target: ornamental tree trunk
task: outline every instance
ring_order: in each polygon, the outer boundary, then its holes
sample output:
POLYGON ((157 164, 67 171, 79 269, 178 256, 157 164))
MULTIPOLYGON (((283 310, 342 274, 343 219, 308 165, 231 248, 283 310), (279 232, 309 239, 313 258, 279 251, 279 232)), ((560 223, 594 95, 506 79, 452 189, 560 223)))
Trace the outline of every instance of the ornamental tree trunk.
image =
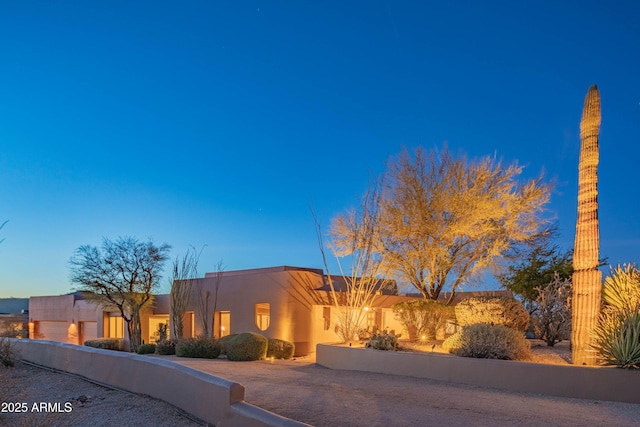
POLYGON ((579 163, 578 199, 577 218, 573 260, 574 271, 573 275, 572 310, 572 333, 571 337, 572 359, 574 365, 593 365, 597 363, 595 350, 591 347, 591 335, 599 317, 602 282, 601 273, 598 269, 599 261, 599 233, 597 187, 597 167, 599 159, 599 151, 598 138, 601 119, 600 106, 600 96, 596 85, 592 85, 586 95, 580 128, 581 144, 579 163))
POLYGON ((127 324, 128 333, 129 337, 130 349, 132 352, 137 353, 138 349, 142 343, 141 330, 140 307, 132 307, 130 317, 128 321, 125 320, 127 324))

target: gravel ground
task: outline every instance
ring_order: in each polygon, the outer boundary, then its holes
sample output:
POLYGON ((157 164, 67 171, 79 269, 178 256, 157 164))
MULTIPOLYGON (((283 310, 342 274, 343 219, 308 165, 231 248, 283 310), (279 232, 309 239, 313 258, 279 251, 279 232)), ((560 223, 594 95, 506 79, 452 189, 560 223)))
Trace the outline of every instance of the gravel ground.
POLYGON ((15 368, 0 368, 0 426, 24 427, 85 426, 99 427, 104 426, 122 426, 141 427, 145 426, 180 427, 198 426, 202 424, 194 421, 174 407, 164 402, 144 396, 103 387, 71 375, 29 365, 19 362, 15 368))
POLYGON ((184 359, 171 357, 175 362, 241 383, 245 386, 245 401, 283 416, 319 426, 486 426, 639 426, 640 405, 633 404, 553 397, 536 394, 510 392, 487 388, 453 384, 417 378, 351 371, 330 370, 315 364, 312 360, 240 362, 230 362, 223 359, 213 360, 184 359))
MULTIPOLYGON (((245 386, 245 400, 264 409, 317 426, 412 426, 435 425, 462 426, 637 426, 640 419, 640 405, 633 404, 551 397, 534 394, 508 392, 487 388, 451 384, 416 378, 350 371, 335 371, 318 366, 311 357, 288 361, 231 362, 224 359, 212 360, 177 358, 173 356, 148 356, 163 358, 241 383, 245 386)), ((146 397, 109 389, 63 374, 28 366, 13 370, 0 370, 0 396, 3 402, 69 402, 72 406, 72 412, 50 413, 0 413, 0 425, 21 426, 109 426, 116 425, 139 426, 198 426, 169 404, 146 397)), ((538 362, 567 364, 567 348, 533 347, 538 362)))

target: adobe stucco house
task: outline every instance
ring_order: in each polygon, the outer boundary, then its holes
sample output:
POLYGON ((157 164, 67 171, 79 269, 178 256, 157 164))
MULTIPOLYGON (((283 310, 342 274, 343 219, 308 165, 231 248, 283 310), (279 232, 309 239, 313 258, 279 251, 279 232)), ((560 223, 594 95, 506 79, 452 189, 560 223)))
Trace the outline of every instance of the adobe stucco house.
MULTIPOLYGON (((38 296, 29 298, 29 338, 34 339, 42 339, 81 345, 87 340, 103 337, 122 338, 126 337, 125 327, 119 311, 106 309, 87 299, 86 293, 76 292, 71 294, 56 296, 38 296)), ((160 295, 155 298, 155 305, 141 313, 142 327, 142 335, 145 342, 149 342, 157 328, 157 323, 168 323, 169 299, 168 295, 160 295)))
MULTIPOLYGON (((257 332, 269 338, 278 338, 293 342, 296 346, 296 356, 314 353, 316 343, 328 343, 340 341, 336 332, 336 323, 339 314, 332 302, 326 277, 320 269, 281 266, 277 267, 222 272, 218 280, 217 273, 207 273, 205 277, 193 280, 190 300, 184 318, 183 337, 199 336, 204 332, 200 306, 203 301, 209 335, 220 337, 233 333, 248 332, 257 332)), ((122 319, 117 311, 105 309, 87 299, 81 291, 67 295, 30 297, 29 302, 29 320, 30 338, 51 340, 81 345, 84 341, 100 337, 125 338, 126 333, 122 319)), ((394 318, 390 308, 393 304, 410 298, 397 296, 394 282, 390 288, 378 291, 366 315, 366 325, 400 330, 401 326, 394 318)), ((155 342, 159 323, 170 323, 170 295, 157 295, 154 305, 141 313, 142 335, 143 342, 155 342)), ((344 289, 344 280, 333 278, 337 292, 344 289)))
MULTIPOLYGON (((204 297, 207 307, 206 316, 211 333, 217 337, 240 332, 257 332, 269 338, 278 338, 293 342, 296 347, 296 355, 306 355, 314 352, 317 343, 331 343, 340 341, 335 330, 339 310, 332 304, 327 278, 320 269, 281 266, 277 267, 224 272, 220 274, 217 290, 218 273, 209 273, 193 282, 186 320, 187 327, 193 325, 194 335, 200 335, 203 331, 202 322, 198 308, 199 300, 204 297)), ((390 307, 397 302, 411 298, 398 296, 394 282, 391 287, 379 291, 367 311, 366 322, 369 326, 375 325, 381 328, 401 329, 401 325, 394 319, 390 307)), ((341 278, 333 277, 337 292, 344 289, 344 282, 341 278)))
MULTIPOLYGON (((203 335, 205 319, 209 336, 221 337, 232 333, 255 332, 270 338, 277 338, 293 342, 296 347, 295 356, 302 356, 315 352, 316 344, 340 342, 336 329, 341 309, 334 306, 327 278, 320 269, 281 266, 277 267, 210 273, 193 281, 189 300, 183 322, 183 337, 203 335)), ((87 300, 81 292, 59 296, 31 297, 29 303, 29 325, 31 338, 52 340, 76 344, 98 337, 126 338, 123 321, 117 310, 107 310, 87 300)), ((395 282, 387 282, 377 292, 366 312, 362 326, 394 329, 400 333, 404 327, 394 317, 391 307, 395 303, 414 299, 416 297, 398 296, 395 282)), ((170 295, 157 295, 153 306, 141 312, 142 334, 144 342, 155 342, 159 323, 170 323, 170 295)), ((344 278, 332 276, 338 296, 346 287, 344 278)), ((480 293, 460 293, 458 299, 480 293)), ((499 291, 488 294, 504 293, 499 291)))

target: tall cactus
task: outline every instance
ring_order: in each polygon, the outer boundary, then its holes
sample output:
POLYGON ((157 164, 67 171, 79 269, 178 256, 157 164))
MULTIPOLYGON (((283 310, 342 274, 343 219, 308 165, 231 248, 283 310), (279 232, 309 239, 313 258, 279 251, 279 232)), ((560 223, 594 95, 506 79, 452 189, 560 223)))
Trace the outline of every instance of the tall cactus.
POLYGON ((597 187, 597 169, 599 158, 599 146, 598 141, 601 118, 600 109, 600 96, 596 85, 592 85, 585 98, 580 130, 581 143, 579 165, 578 200, 576 230, 573 259, 572 330, 571 342, 573 365, 596 365, 595 353, 591 345, 591 335, 599 317, 602 284, 601 273, 598 269, 599 261, 599 233, 597 187))

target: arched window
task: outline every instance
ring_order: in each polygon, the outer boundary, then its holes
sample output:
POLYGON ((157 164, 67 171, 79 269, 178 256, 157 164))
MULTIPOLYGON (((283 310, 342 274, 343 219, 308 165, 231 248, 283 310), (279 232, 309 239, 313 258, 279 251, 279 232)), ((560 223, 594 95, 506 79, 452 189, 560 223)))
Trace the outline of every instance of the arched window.
POLYGON ((270 303, 259 303, 255 305, 255 322, 258 329, 262 331, 266 330, 269 326, 270 322, 270 303))

